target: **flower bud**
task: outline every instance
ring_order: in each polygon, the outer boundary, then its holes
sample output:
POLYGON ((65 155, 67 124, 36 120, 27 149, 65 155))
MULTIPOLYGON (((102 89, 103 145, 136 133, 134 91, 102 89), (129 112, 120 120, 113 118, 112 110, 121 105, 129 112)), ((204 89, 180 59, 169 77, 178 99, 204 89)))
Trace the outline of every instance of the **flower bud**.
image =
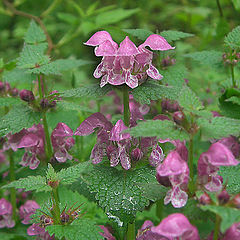
POLYGON ((24 89, 25 90, 21 90, 19 94, 20 98, 24 101, 28 102, 32 102, 36 99, 35 98, 32 91, 31 91, 24 89))
POLYGON ((69 222, 69 218, 70 218, 68 214, 67 213, 63 211, 61 215, 60 216, 61 222, 64 223, 64 224, 69 222))
POLYGON ((9 83, 7 82, 5 82, 5 91, 8 92, 11 90, 11 87, 9 83))
POLYGON ((139 161, 143 156, 143 155, 142 151, 138 148, 134 148, 136 149, 132 150, 131 154, 131 158, 135 161, 139 161))
POLYGON ((12 88, 10 92, 10 95, 15 97, 16 95, 17 97, 19 92, 17 88, 12 88))
POLYGON ((45 109, 49 107, 49 103, 48 100, 43 98, 42 100, 41 98, 40 105, 42 109, 45 109))
POLYGON ((218 200, 220 205, 224 205, 225 204, 229 201, 230 197, 230 196, 226 190, 225 188, 218 196, 218 200))
POLYGON ((174 112, 173 115, 173 119, 177 124, 181 124, 185 118, 185 117, 182 111, 176 111, 178 112, 174 112))
POLYGON ((52 188, 57 188, 59 184, 59 181, 48 181, 48 185, 52 188))
POLYGON ((166 187, 171 187, 172 186, 170 181, 169 178, 170 177, 164 176, 160 176, 157 172, 156 177, 157 181, 162 185, 166 187))
POLYGON ((203 193, 200 197, 199 199, 199 203, 203 205, 207 205, 211 204, 211 199, 207 193, 203 193))

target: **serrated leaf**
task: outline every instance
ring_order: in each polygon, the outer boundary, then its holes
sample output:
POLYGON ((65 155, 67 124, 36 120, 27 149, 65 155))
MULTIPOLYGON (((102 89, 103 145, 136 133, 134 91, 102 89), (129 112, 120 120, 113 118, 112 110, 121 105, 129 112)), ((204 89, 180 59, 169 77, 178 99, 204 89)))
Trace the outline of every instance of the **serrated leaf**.
POLYGON ((143 104, 150 104, 151 100, 156 100, 164 98, 169 98, 167 99, 175 100, 177 97, 179 92, 178 88, 177 88, 170 86, 166 86, 160 85, 157 83, 153 81, 151 81, 143 84, 134 89, 132 92, 133 95, 135 100, 143 104))
POLYGON ((191 112, 195 110, 199 111, 199 110, 203 109, 203 105, 202 104, 194 92, 188 87, 185 87, 180 91, 179 96, 177 100, 180 106, 183 107, 184 110, 191 112))
POLYGON ((46 40, 46 37, 42 29, 37 25, 35 21, 32 20, 30 23, 30 25, 24 37, 25 42, 28 43, 34 44, 42 42, 46 40))
POLYGON ((236 119, 229 118, 225 117, 214 117, 216 118, 212 118, 210 121, 206 119, 200 118, 198 121, 198 125, 200 126, 203 139, 205 140, 210 139, 219 139, 225 137, 227 137, 231 135, 238 136, 240 135, 240 120, 236 119))
POLYGON ((22 102, 19 98, 7 97, 0 97, 0 107, 6 106, 10 106, 17 105, 21 104, 22 102))
POLYGON ((108 85, 102 88, 98 85, 100 84, 92 84, 94 85, 85 86, 78 88, 73 89, 65 91, 60 94, 61 97, 66 97, 64 98, 73 97, 77 98, 84 97, 88 97, 95 98, 103 96, 112 89, 110 85, 108 85))
POLYGON ((29 128, 33 126, 34 124, 38 124, 39 123, 41 118, 41 114, 38 112, 34 112, 29 106, 25 105, 17 105, 12 108, 7 114, 0 119, 0 136, 5 135, 8 133, 14 134, 20 131, 24 128, 29 128))
POLYGON ((226 100, 228 102, 234 102, 232 103, 236 104, 240 105, 240 97, 234 96, 231 97, 226 100))
POLYGON ((14 181, 2 187, 5 188, 9 188, 13 187, 18 189, 23 188, 26 190, 24 191, 31 191, 35 190, 36 192, 47 191, 51 191, 51 187, 47 185, 46 180, 46 178, 42 176, 29 176, 26 178, 22 178, 16 181, 14 181))
POLYGON ((166 70, 161 72, 161 73, 164 77, 163 76, 162 82, 171 86, 176 87, 182 88, 185 84, 184 78, 186 78, 187 72, 187 70, 185 66, 181 65, 172 65, 174 66, 170 67, 166 70))
POLYGON ((144 196, 148 199, 155 202, 156 201, 165 197, 166 194, 169 189, 160 184, 156 182, 157 183, 151 183, 139 185, 140 189, 141 187, 143 192, 143 196, 144 196))
POLYGON ((194 35, 194 34, 182 32, 180 31, 170 30, 167 30, 160 32, 159 36, 160 35, 165 38, 168 42, 170 42, 178 40, 189 37, 193 37, 194 35))
POLYGON ((233 49, 235 49, 240 48, 240 26, 238 26, 235 28, 229 33, 228 34, 225 38, 224 41, 227 45, 233 49))
POLYGON ((71 225, 63 226, 65 225, 51 225, 46 227, 46 229, 50 235, 54 234, 56 238, 60 239, 65 238, 65 239, 84 240, 92 239, 96 240, 100 240, 104 239, 100 234, 102 231, 100 227, 95 225, 95 222, 94 222, 89 219, 79 219, 74 221, 71 225))
POLYGON ((210 66, 217 65, 217 66, 222 64, 223 61, 222 58, 223 53, 219 51, 211 50, 204 50, 206 51, 196 52, 183 55, 186 57, 192 58, 194 60, 200 62, 198 63, 204 64, 210 66))
POLYGON ((223 177, 224 182, 227 182, 227 191, 231 194, 236 194, 240 193, 240 164, 236 166, 234 166, 220 167, 219 175, 223 177))
POLYGON ((36 69, 45 64, 49 63, 50 59, 48 56, 44 55, 44 52, 45 48, 43 44, 38 44, 40 45, 26 45, 24 46, 19 58, 17 64, 19 68, 24 69, 32 69, 32 71, 33 73, 35 68, 36 69))
POLYGON ((228 207, 220 206, 208 205, 204 205, 206 206, 201 206, 201 209, 205 211, 208 210, 214 213, 219 215, 221 218, 222 219, 220 227, 222 233, 223 233, 233 224, 240 221, 240 213, 239 209, 232 208, 228 207))
POLYGON ((81 173, 86 172, 86 171, 89 167, 90 163, 88 162, 83 162, 85 163, 80 163, 76 165, 72 166, 68 168, 63 169, 59 172, 57 174, 59 179, 62 185, 63 184, 70 184, 77 180, 81 175, 81 173))
POLYGON ((35 79, 36 81, 36 76, 34 74, 28 73, 27 73, 25 69, 20 69, 16 68, 10 71, 4 71, 3 74, 3 80, 11 84, 15 84, 16 83, 20 84, 23 83, 27 83, 31 84, 35 79))
POLYGON ((141 40, 144 41, 145 41, 147 37, 148 37, 152 34, 154 34, 153 32, 145 29, 123 29, 123 31, 127 33, 132 35, 132 36, 136 37, 141 40))
POLYGON ((142 190, 138 185, 156 181, 155 176, 155 169, 148 167, 144 167, 140 169, 129 171, 121 170, 117 170, 116 168, 100 166, 95 166, 92 172, 83 177, 84 181, 88 184, 90 191, 96 193, 96 198, 99 202, 99 205, 103 208, 110 218, 118 221, 119 225, 123 224, 122 222, 126 223, 134 220, 134 217, 137 211, 141 211, 143 208, 149 204, 148 199, 142 195, 142 190))
POLYGON ((157 137, 161 139, 165 139, 178 140, 176 139, 182 140, 180 141, 186 140, 189 138, 188 134, 183 130, 178 127, 174 122, 166 120, 163 121, 159 120, 148 120, 143 122, 139 122, 137 126, 126 130, 128 132, 132 135, 130 136, 139 137, 157 137))
POLYGON ((74 102, 67 101, 63 101, 63 100, 57 103, 58 107, 66 110, 74 110, 80 112, 86 112, 93 113, 97 112, 97 109, 92 109, 86 106, 81 105, 74 102))
POLYGON ((101 13, 98 15, 97 16, 95 20, 97 26, 102 26, 112 24, 120 21, 131 16, 139 11, 139 9, 123 9, 119 8, 121 9, 116 9, 114 10, 101 13))
POLYGON ((40 67, 29 70, 31 72, 37 74, 42 73, 46 75, 50 75, 51 74, 56 75, 60 75, 62 72, 70 70, 81 66, 90 64, 93 62, 85 60, 67 59, 59 59, 57 60, 41 66, 40 67))

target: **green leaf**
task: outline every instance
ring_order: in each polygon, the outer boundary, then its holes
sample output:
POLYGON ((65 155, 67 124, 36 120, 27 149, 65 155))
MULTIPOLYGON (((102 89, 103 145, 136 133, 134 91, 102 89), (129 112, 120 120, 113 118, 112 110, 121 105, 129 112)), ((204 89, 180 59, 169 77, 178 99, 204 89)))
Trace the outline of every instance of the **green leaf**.
POLYGON ((137 211, 143 210, 145 206, 149 204, 148 200, 143 194, 142 190, 139 185, 157 181, 155 180, 155 169, 149 167, 145 167, 135 170, 131 170, 127 171, 123 170, 117 170, 116 168, 100 166, 94 166, 93 171, 85 176, 83 176, 84 180, 88 185, 90 191, 96 193, 96 200, 98 200, 100 206, 104 209, 108 216, 118 222, 119 226, 125 223, 133 221, 137 211))
POLYGON ((33 74, 27 73, 25 69, 20 69, 16 68, 10 71, 4 71, 3 74, 3 80, 10 83, 10 84, 14 84, 18 83, 19 84, 23 83, 27 83, 31 84, 35 79, 36 81, 36 76, 33 74))
POLYGON ((105 239, 98 233, 102 232, 102 231, 99 226, 96 226, 94 222, 89 219, 79 219, 74 221, 71 225, 63 226, 65 225, 51 225, 46 227, 46 229, 50 235, 56 234, 55 235, 55 237, 59 239, 65 238, 70 240, 71 239, 78 240, 89 239, 100 240, 105 239))
POLYGON ((201 206, 201 209, 205 211, 208 210, 214 213, 219 215, 221 218, 222 219, 220 227, 222 233, 223 233, 233 224, 240 221, 240 213, 239 209, 231 208, 222 206, 206 205, 205 206, 201 206))
POLYGON ((40 113, 34 111, 26 105, 17 105, 12 108, 7 114, 0 119, 0 135, 5 135, 8 133, 14 134, 20 131, 24 128, 29 128, 36 124, 40 123, 41 115, 40 113))
POLYGON ((232 0, 232 2, 234 6, 234 7, 238 12, 240 9, 240 0, 232 0))
POLYGON ((224 41, 227 45, 233 49, 235 49, 240 48, 240 26, 238 26, 235 28, 229 33, 228 34, 225 38, 224 41))
POLYGON ((80 178, 81 174, 85 172, 86 174, 86 171, 89 167, 90 162, 84 162, 76 165, 72 166, 68 168, 63 169, 59 172, 57 174, 59 179, 62 185, 63 184, 70 184, 74 182, 79 178, 80 178))
POLYGON ((132 135, 130 136, 139 137, 157 137, 161 139, 167 139, 176 140, 178 139, 182 141, 183 140, 187 140, 189 136, 188 135, 185 131, 179 128, 174 122, 166 120, 163 121, 159 120, 148 120, 143 122, 139 122, 137 126, 129 129, 127 131, 132 135))
POLYGON ((134 89, 132 92, 133 95, 135 100, 143 104, 150 104, 151 99, 152 100, 156 100, 164 98, 166 98, 174 100, 177 98, 179 92, 178 88, 177 88, 170 86, 166 86, 160 85, 157 83, 153 81, 151 81, 143 84, 134 89))
POLYGON ((19 68, 26 69, 32 69, 28 71, 31 72, 35 73, 34 72, 34 69, 36 69, 40 67, 42 65, 49 63, 50 59, 48 56, 44 55, 44 47, 41 43, 41 45, 26 45, 24 46, 19 58, 17 64, 19 68))
POLYGON ((97 16, 95 20, 97 26, 101 27, 102 26, 111 24, 116 23, 126 18, 127 18, 136 13, 140 10, 138 9, 120 9, 122 8, 118 9, 101 13, 98 15, 97 16))
POLYGON ((148 37, 152 34, 154 34, 153 32, 145 29, 123 29, 123 31, 127 33, 132 35, 132 36, 136 37, 141 40, 144 41, 145 41, 147 37, 148 37))
POLYGON ((196 111, 203 109, 203 105, 202 104, 194 92, 188 87, 184 87, 180 92, 179 94, 179 98, 177 100, 180 106, 184 108, 184 110, 191 112, 195 110, 198 110, 196 111))
POLYGON ((199 62, 199 63, 210 66, 217 66, 222 65, 223 62, 222 57, 223 53, 219 51, 211 50, 204 50, 206 51, 196 52, 183 55, 192 59, 199 62))
POLYGON ((94 85, 84 86, 82 87, 69 90, 67 90, 61 93, 60 96, 65 98, 72 97, 78 98, 83 97, 97 98, 103 96, 113 88, 109 85, 106 86, 102 88, 98 85, 100 84, 92 84, 94 85))
POLYGON ((51 187, 47 185, 46 180, 46 178, 42 176, 29 176, 26 178, 22 178, 16 181, 14 181, 8 184, 3 186, 3 188, 9 188, 13 187, 18 189, 23 188, 26 190, 24 191, 31 191, 35 190, 36 192, 45 191, 50 191, 51 189, 51 187))
POLYGON ((46 40, 46 37, 43 31, 35 22, 35 21, 32 20, 28 29, 25 35, 24 39, 26 43, 34 44, 42 42, 46 40))
POLYGON ((19 98, 7 97, 0 97, 0 107, 6 106, 10 106, 17 105, 21 104, 22 102, 19 98))
POLYGON ((61 100, 63 101, 59 101, 57 105, 58 105, 58 109, 59 108, 67 110, 72 110, 80 112, 84 112, 93 113, 97 112, 97 109, 92 109, 86 106, 81 105, 77 103, 68 101, 65 101, 61 100))
POLYGON ((182 88, 185 84, 184 78, 186 78, 187 72, 187 70, 185 66, 181 65, 174 65, 165 70, 166 71, 161 71, 162 76, 163 74, 163 78, 161 81, 164 83, 174 87, 182 88))
POLYGON ((182 32, 180 31, 170 30, 167 30, 160 32, 159 36, 160 35, 165 38, 168 42, 170 42, 178 40, 189 37, 193 37, 194 35, 194 34, 182 32))
POLYGON ((224 117, 215 117, 210 120, 204 119, 202 118, 198 119, 198 125, 200 126, 203 139, 205 140, 212 139, 219 139, 225 137, 227 137, 231 135, 238 136, 240 135, 240 120, 224 117))
POLYGON ((236 104, 240 105, 240 97, 234 96, 231 97, 226 100, 228 102, 234 102, 232 103, 236 104))
POLYGON ((156 182, 157 183, 151 183, 139 185, 140 189, 141 187, 143 192, 143 196, 144 196, 148 199, 155 202, 156 201, 165 197, 166 194, 169 189, 160 184, 156 182))
POLYGON ((227 191, 231 194, 236 194, 240 193, 240 164, 236 166, 232 166, 220 167, 219 175, 223 177, 224 182, 227 182, 227 191))

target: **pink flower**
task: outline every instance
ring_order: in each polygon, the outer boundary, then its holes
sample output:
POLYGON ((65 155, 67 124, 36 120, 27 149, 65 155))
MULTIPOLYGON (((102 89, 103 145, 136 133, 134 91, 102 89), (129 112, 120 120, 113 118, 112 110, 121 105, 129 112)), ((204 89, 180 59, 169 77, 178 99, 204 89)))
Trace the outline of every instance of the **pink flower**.
POLYGON ((239 240, 240 238, 240 222, 233 224, 226 232, 224 235, 224 236, 223 240, 239 240))
POLYGON ((236 158, 239 157, 240 151, 240 145, 236 137, 232 136, 226 138, 224 138, 218 141, 219 142, 223 144, 227 147, 228 147, 230 151, 232 151, 233 154, 236 158))
POLYGON ((231 151, 223 144, 219 142, 215 142, 217 143, 212 144, 208 150, 208 151, 201 154, 200 157, 198 161, 198 177, 199 183, 204 185, 205 188, 209 191, 214 191, 212 192, 220 191, 222 187, 222 179, 218 174, 219 166, 235 166, 239 163, 235 158, 231 151))
POLYGON ((11 203, 6 200, 7 199, 1 198, 0 201, 0 228, 5 228, 3 227, 11 228, 15 226, 15 222, 16 221, 12 220, 12 207, 11 203))
POLYGON ((19 215, 22 220, 21 222, 24 224, 29 224, 31 219, 31 216, 37 211, 35 210, 40 208, 40 207, 35 201, 31 200, 27 200, 26 203, 19 208, 19 215))
POLYGON ((151 227, 152 232, 157 234, 170 240, 180 238, 183 240, 200 240, 200 238, 198 234, 198 230, 192 225, 190 223, 186 217, 183 214, 179 213, 174 213, 163 219, 159 225, 155 227, 151 227))
POLYGON ((157 70, 152 64, 153 53, 144 47, 149 47, 153 50, 158 50, 163 51, 173 49, 167 42, 164 38, 156 34, 149 36, 144 43, 137 48, 134 43, 130 40, 128 36, 121 42, 119 47, 112 39, 111 35, 105 31, 99 31, 94 34, 84 45, 95 46, 95 56, 103 56, 101 63, 97 67, 93 75, 96 79, 102 77, 100 85, 102 87, 108 83, 115 85, 121 85, 125 83, 131 88, 137 87, 139 80, 145 79, 147 75, 154 79, 161 79, 162 77, 157 70))
POLYGON ((164 200, 164 204, 168 204, 170 201, 174 207, 177 208, 183 207, 186 204, 188 197, 187 193, 185 192, 187 187, 189 175, 189 171, 187 163, 184 161, 176 150, 175 150, 171 152, 170 152, 163 162, 163 163, 158 166, 157 168, 157 172, 158 178, 163 177, 168 177, 172 187, 172 189, 168 191, 164 200))
POLYGON ((53 240, 55 239, 54 235, 52 236, 50 236, 48 232, 43 228, 39 226, 41 224, 34 224, 36 223, 32 224, 27 230, 27 234, 30 236, 34 236, 36 235, 40 238, 38 239, 47 240, 53 240))
POLYGON ((51 135, 51 140, 54 152, 54 156, 57 161, 60 162, 66 162, 67 159, 72 160, 72 156, 68 153, 68 150, 72 148, 72 147, 75 143, 75 140, 71 137, 73 136, 73 132, 71 128, 70 128, 64 123, 58 123, 57 127, 54 129, 51 135))

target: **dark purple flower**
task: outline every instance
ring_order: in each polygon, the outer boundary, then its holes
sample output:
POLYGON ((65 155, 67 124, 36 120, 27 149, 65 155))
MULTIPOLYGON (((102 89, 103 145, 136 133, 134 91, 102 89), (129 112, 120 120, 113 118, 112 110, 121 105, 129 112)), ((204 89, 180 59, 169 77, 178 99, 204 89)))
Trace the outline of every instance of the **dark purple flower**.
POLYGON ((36 99, 35 98, 32 91, 31 91, 24 89, 25 90, 21 90, 19 94, 20 98, 24 101, 28 102, 32 102, 36 99))
POLYGON ((240 222, 236 223, 234 223, 226 232, 224 235, 224 236, 223 240, 239 240, 240 238, 240 222))

